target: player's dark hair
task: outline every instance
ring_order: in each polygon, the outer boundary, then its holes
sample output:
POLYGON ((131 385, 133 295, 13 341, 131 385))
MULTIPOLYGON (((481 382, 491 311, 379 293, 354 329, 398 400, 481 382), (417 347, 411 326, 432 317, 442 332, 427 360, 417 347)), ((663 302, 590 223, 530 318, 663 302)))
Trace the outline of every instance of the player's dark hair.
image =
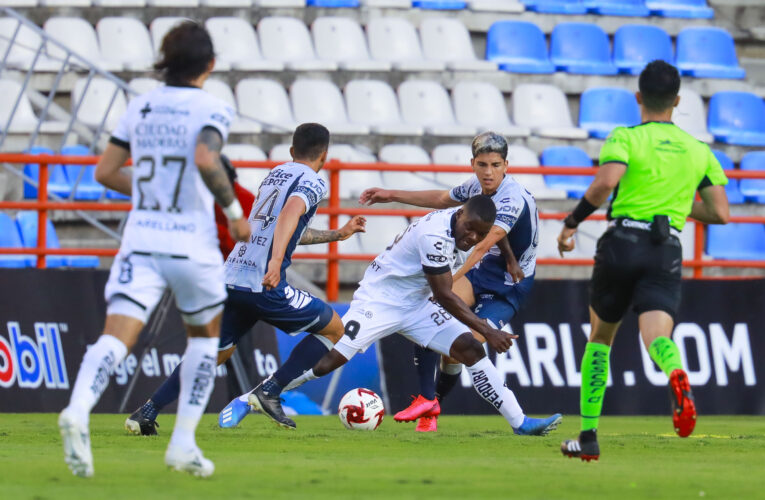
POLYGON ((161 58, 154 64, 154 69, 160 73, 165 83, 169 85, 185 85, 205 72, 210 62, 214 57, 213 45, 210 35, 202 24, 191 20, 186 20, 175 26, 166 34, 162 41, 160 49, 161 58))
POLYGON ((294 159, 300 159, 312 161, 316 159, 329 148, 330 134, 328 129, 322 125, 317 123, 303 123, 297 127, 293 135, 293 139, 292 144, 294 159))
POLYGON ((502 136, 496 133, 489 131, 480 134, 473 139, 471 147, 473 159, 479 155, 486 153, 498 153, 503 159, 507 159, 508 149, 508 145, 506 139, 502 136))
POLYGON ((679 91, 680 85, 680 76, 678 70, 670 64, 662 60, 653 60, 644 68, 639 77, 639 89, 642 96, 642 102, 644 107, 652 111, 663 111, 672 107, 679 91))
POLYGON ((463 207, 464 211, 470 216, 474 216, 487 223, 493 224, 496 217, 496 206, 490 196, 484 195, 478 195, 469 199, 467 203, 463 207))

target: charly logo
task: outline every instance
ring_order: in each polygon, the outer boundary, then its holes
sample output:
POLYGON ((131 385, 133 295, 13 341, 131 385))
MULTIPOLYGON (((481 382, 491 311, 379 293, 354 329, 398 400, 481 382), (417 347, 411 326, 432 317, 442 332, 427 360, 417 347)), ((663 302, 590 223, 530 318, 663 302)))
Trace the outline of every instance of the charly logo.
POLYGON ((245 254, 247 249, 246 244, 241 244, 238 251, 238 257, 242 258, 245 254))
POLYGON ((64 323, 34 323, 35 338, 23 335, 18 322, 7 322, 8 340, 0 336, 0 387, 9 388, 16 382, 20 388, 37 388, 43 383, 47 389, 69 389, 69 384, 60 332, 68 330, 68 325, 64 323))

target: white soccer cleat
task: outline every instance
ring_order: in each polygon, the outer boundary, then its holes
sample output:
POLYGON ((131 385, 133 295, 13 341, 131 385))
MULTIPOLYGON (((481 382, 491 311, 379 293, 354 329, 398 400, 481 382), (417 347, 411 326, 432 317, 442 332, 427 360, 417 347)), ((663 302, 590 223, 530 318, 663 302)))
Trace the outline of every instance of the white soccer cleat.
POLYGON ((93 460, 90 444, 89 431, 87 426, 78 421, 74 414, 66 409, 64 409, 59 416, 58 423, 63 442, 65 461, 72 473, 77 476, 82 477, 92 477, 94 473, 93 460))
POLYGON ((196 447, 188 450, 183 450, 178 447, 170 445, 166 451, 165 460, 166 465, 177 471, 189 472, 195 476, 202 477, 208 477, 212 475, 215 468, 212 461, 204 457, 200 449, 196 447))

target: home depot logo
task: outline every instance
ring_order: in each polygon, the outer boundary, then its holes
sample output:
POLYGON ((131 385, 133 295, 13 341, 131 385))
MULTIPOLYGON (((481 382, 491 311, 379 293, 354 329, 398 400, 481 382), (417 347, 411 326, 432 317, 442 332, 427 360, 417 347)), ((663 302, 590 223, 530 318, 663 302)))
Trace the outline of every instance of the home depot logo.
POLYGON ((9 388, 16 382, 20 388, 38 388, 43 382, 48 389, 69 389, 69 384, 60 333, 68 330, 68 325, 64 323, 45 323, 39 322, 34 324, 35 338, 22 334, 18 322, 7 322, 8 340, 0 335, 0 387, 9 388))

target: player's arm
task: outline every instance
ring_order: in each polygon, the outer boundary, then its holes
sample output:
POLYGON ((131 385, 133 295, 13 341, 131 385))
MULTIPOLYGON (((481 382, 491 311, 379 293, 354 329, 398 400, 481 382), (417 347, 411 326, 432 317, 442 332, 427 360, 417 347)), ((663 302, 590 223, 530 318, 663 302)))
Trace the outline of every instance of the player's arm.
POLYGON ((203 180, 228 218, 230 234, 238 241, 246 241, 250 235, 250 228, 241 206, 235 195, 232 185, 221 160, 221 152, 223 145, 223 138, 220 132, 213 127, 207 126, 202 129, 197 137, 195 152, 195 162, 203 180))
POLYGON ((453 200, 449 194, 449 190, 425 190, 421 191, 389 190, 374 187, 366 190, 360 196, 359 203, 363 205, 371 205, 377 203, 384 203, 397 202, 421 207, 441 209, 458 206, 461 202, 453 200))
POLYGON ((512 335, 493 328, 484 320, 475 315, 471 310, 452 290, 453 279, 448 266, 441 268, 424 268, 427 280, 433 293, 433 298, 449 313, 466 326, 481 334, 496 352, 506 352, 512 344, 512 339, 517 338, 517 335, 512 335))
POLYGON ((520 272, 520 277, 517 281, 523 280, 523 275, 513 254, 506 239, 507 232, 495 224, 485 238, 474 247, 473 251, 467 258, 465 262, 453 277, 454 282, 462 277, 480 261, 483 257, 494 245, 498 245, 503 255, 508 263, 508 269, 515 278, 518 272, 520 272), (503 241, 508 253, 506 256, 502 246, 503 241), (515 265, 511 268, 511 263, 515 265))
POLYGON ((100 158, 95 171, 95 179, 101 184, 113 190, 126 195, 131 196, 132 192, 132 176, 121 169, 130 157, 130 150, 112 141, 109 141, 104 152, 100 158))
POLYGON ((366 219, 361 216, 356 216, 351 219, 342 227, 336 230, 319 230, 308 227, 303 234, 298 244, 301 245, 309 245, 322 243, 326 243, 334 241, 344 241, 357 232, 365 232, 366 219))
POLYGON ((709 185, 698 190, 702 201, 695 201, 692 206, 690 216, 698 221, 709 224, 727 224, 730 216, 728 199, 724 186, 714 185, 709 185))
POLYGON ((281 279, 281 268, 288 244, 294 233, 297 227, 300 217, 306 212, 307 208, 303 199, 297 196, 290 196, 286 202, 278 217, 274 231, 271 256, 268 266, 267 271, 264 276, 262 283, 266 290, 270 290, 278 285, 281 279))

